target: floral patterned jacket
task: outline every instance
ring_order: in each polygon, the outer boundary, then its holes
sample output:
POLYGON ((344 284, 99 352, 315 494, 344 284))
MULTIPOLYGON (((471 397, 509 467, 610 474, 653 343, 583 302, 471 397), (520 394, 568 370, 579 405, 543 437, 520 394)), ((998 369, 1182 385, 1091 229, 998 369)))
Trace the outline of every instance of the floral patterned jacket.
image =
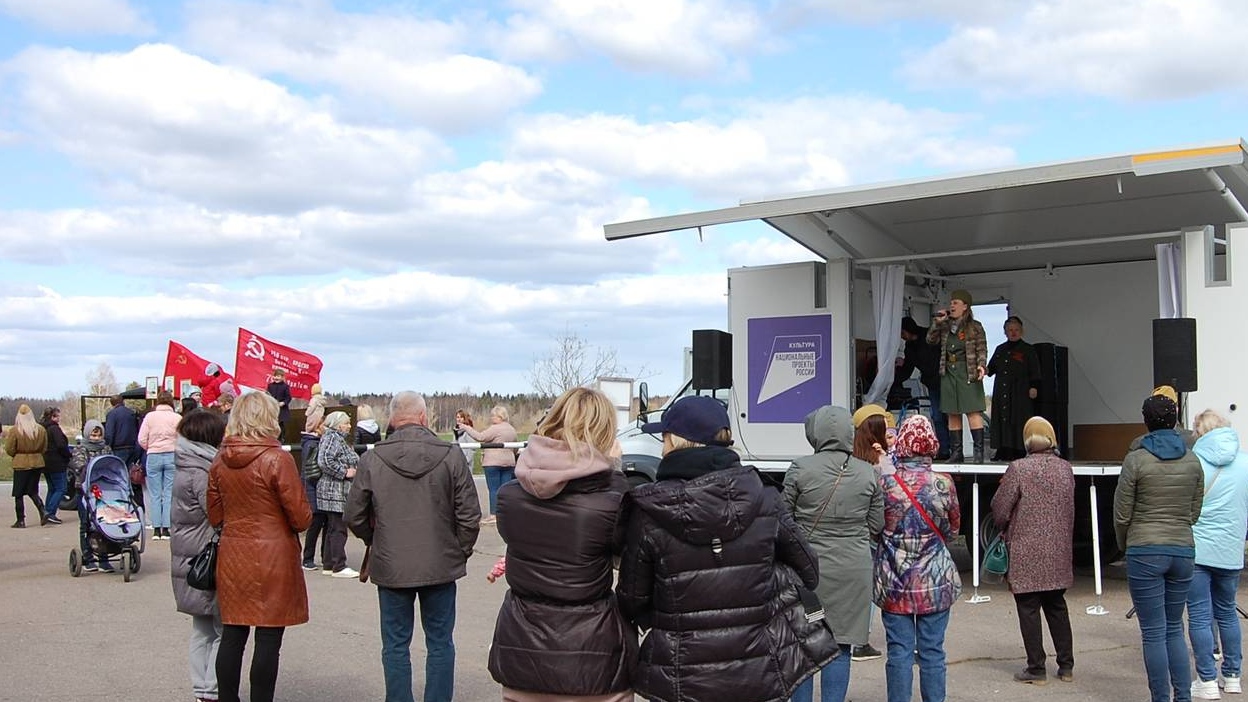
POLYGON ((895 473, 879 478, 884 497, 885 523, 874 558, 873 598, 883 611, 898 614, 930 614, 950 609, 961 592, 960 576, 945 541, 955 538, 960 528, 960 510, 953 482, 949 475, 932 471, 929 458, 917 459, 900 459, 895 473), (902 480, 941 533, 935 533, 900 486, 902 480))

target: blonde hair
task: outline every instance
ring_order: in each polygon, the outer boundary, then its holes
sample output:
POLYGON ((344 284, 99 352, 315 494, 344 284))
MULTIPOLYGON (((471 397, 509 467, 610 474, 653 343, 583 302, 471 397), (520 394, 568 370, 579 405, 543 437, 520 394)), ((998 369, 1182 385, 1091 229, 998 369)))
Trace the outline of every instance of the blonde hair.
POLYGON ((1195 436, 1199 437, 1215 429, 1230 427, 1231 423, 1229 419, 1212 409, 1207 409, 1196 416, 1193 425, 1193 432, 1195 436))
POLYGON ((362 404, 357 407, 356 416, 357 421, 367 419, 375 419, 374 412, 370 404, 362 404))
POLYGON ((605 456, 609 455, 615 442, 616 426, 615 408, 605 393, 578 386, 559 396, 536 430, 536 434, 567 443, 574 457, 580 458, 586 446, 605 456))
POLYGON ((237 436, 253 439, 276 439, 280 431, 278 420, 280 406, 276 400, 265 392, 249 392, 238 398, 231 410, 226 432, 226 436, 237 436))
POLYGON ((1025 422, 1023 430, 1025 448, 1029 453, 1045 451, 1055 448, 1057 443, 1055 430, 1048 420, 1039 416, 1033 416, 1025 422))
MULTIPOLYGON (((695 442, 673 433, 666 431, 663 435, 663 448, 662 453, 664 456, 673 451, 689 448, 693 448, 705 446, 705 444, 695 442)), ((732 443, 732 431, 728 428, 723 428, 715 435, 715 441, 726 446, 732 443)))
POLYGON ((37 436, 41 428, 35 418, 32 410, 26 403, 19 406, 15 421, 15 430, 20 434, 28 438, 33 438, 37 436))
POLYGON ((504 422, 509 421, 509 413, 507 408, 501 405, 497 405, 491 409, 490 416, 496 416, 504 422))

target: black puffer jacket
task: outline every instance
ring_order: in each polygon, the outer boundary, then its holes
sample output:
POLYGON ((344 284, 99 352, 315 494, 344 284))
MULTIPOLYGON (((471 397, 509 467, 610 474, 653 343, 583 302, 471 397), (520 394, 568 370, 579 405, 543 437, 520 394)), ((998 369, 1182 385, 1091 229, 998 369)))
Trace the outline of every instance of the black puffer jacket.
POLYGON ((818 561, 773 489, 765 487, 755 469, 741 466, 734 451, 717 446, 677 450, 664 457, 659 469, 660 482, 635 488, 626 500, 627 528, 617 591, 622 612, 641 627, 651 629, 643 643, 633 689, 646 698, 668 702, 704 702, 729 699, 739 702, 765 702, 787 699, 795 687, 838 654, 830 631, 821 622, 807 623, 796 586, 814 587, 818 580, 818 561), (661 479, 666 475, 685 477, 689 479, 661 479))
POLYGON ((528 493, 517 480, 500 487, 498 495, 498 525, 507 546, 506 578, 510 588, 499 611, 488 667, 495 680, 510 689, 570 696, 593 696, 629 690, 637 651, 637 632, 620 615, 613 591, 612 555, 618 553, 617 522, 628 482, 620 472, 607 471, 569 481, 555 497, 542 500, 528 493))

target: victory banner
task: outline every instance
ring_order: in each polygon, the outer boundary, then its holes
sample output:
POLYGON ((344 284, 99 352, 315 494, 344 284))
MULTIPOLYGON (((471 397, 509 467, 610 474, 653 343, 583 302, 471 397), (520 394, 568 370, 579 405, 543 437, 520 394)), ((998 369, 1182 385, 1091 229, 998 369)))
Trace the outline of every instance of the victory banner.
POLYGON ((235 369, 237 382, 245 386, 264 389, 273 378, 273 371, 278 368, 285 370, 287 383, 294 398, 311 399, 311 385, 318 383, 323 364, 321 360, 314 355, 271 341, 240 327, 238 337, 235 369))

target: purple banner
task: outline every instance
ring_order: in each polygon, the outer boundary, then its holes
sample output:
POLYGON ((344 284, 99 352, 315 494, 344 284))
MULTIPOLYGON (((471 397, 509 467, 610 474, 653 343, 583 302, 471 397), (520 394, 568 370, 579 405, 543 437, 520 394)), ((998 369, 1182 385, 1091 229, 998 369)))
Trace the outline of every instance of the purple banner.
POLYGON ((800 422, 815 409, 831 403, 832 394, 831 337, 831 317, 827 315, 790 316, 748 319, 748 380, 749 384, 748 421, 754 423, 783 423, 800 422))

